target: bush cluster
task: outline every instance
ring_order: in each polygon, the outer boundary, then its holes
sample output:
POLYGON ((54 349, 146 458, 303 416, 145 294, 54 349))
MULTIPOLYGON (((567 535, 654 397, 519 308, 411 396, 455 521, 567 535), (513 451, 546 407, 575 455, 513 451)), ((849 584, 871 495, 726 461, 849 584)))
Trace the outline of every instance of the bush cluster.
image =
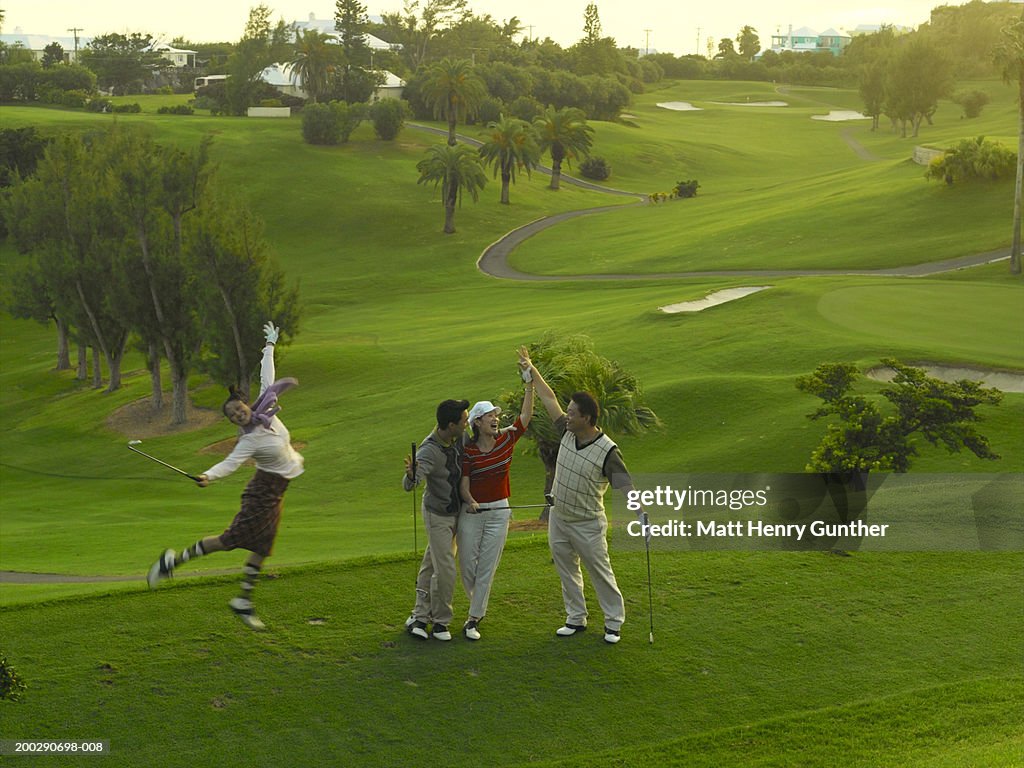
POLYGON ((157 113, 160 114, 187 115, 191 115, 195 113, 193 107, 185 104, 180 104, 178 105, 158 107, 157 113))
POLYGON ((603 157, 597 156, 592 156, 585 159, 580 165, 580 174, 586 178, 598 181, 602 181, 608 179, 611 174, 611 167, 603 157))
POLYGON ((326 104, 309 104, 302 110, 302 131, 305 142, 316 145, 334 145, 347 142, 351 134, 365 117, 366 107, 362 104, 351 105, 338 101, 326 104))

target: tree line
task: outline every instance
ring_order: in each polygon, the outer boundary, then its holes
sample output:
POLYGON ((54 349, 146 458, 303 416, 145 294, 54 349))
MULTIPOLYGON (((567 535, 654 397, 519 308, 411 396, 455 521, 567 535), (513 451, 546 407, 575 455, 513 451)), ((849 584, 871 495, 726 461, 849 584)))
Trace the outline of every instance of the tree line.
POLYGON ((92 349, 94 386, 102 386, 101 359, 108 372, 107 392, 120 388, 122 358, 133 345, 145 354, 151 377, 153 409, 164 409, 160 361, 167 361, 172 389, 171 424, 187 420, 188 376, 199 369, 223 384, 237 384, 246 392, 259 360, 252 353, 261 347, 261 324, 268 316, 294 334, 300 314, 297 286, 288 284, 281 269, 274 263, 258 217, 220 187, 209 154, 209 138, 190 148, 158 143, 140 130, 116 125, 99 133, 59 135, 45 146, 32 175, 18 176, 2 198, 2 214, 11 241, 28 259, 9 279, 4 303, 12 315, 54 325, 58 339, 57 369, 70 369, 69 346, 79 347, 79 375, 84 374, 87 349, 92 349))

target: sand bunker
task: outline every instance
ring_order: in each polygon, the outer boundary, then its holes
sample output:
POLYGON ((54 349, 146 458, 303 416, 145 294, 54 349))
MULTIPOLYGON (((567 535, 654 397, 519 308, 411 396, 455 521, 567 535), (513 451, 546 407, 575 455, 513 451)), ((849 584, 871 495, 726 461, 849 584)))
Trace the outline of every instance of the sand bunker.
POLYGON ((667 313, 698 312, 708 308, 741 298, 766 289, 770 286, 759 286, 757 287, 742 287, 719 290, 708 295, 703 299, 694 301, 685 302, 659 307, 660 311, 667 313))
POLYGON ((832 110, 826 115, 815 115, 810 118, 814 120, 835 122, 844 121, 870 119, 870 117, 856 111, 848 110, 832 110))
MULTIPOLYGON (((988 370, 984 369, 921 364, 913 366, 924 370, 928 375, 941 381, 952 382, 963 380, 977 381, 990 388, 994 388, 1002 391, 1019 393, 1024 392, 1024 374, 988 370)), ((893 380, 895 373, 892 369, 885 367, 879 367, 867 371, 866 375, 870 378, 878 381, 889 382, 893 380)))
POLYGON ((787 107, 789 103, 781 101, 768 101, 764 102, 711 102, 711 103, 729 106, 769 107, 787 107))
POLYGON ((698 108, 687 102, 673 101, 675 102, 669 102, 657 103, 656 106, 658 107, 675 111, 702 111, 702 108, 698 108))

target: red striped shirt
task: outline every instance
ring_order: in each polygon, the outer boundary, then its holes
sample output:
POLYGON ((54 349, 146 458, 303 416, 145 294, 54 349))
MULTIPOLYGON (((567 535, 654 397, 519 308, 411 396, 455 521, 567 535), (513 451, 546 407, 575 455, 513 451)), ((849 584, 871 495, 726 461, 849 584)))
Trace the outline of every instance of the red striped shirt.
POLYGON ((512 429, 499 434, 493 447, 489 452, 483 453, 476 444, 468 444, 465 449, 462 474, 470 479, 470 493, 475 500, 482 503, 498 501, 510 497, 510 467, 515 444, 525 431, 520 418, 517 417, 512 429))

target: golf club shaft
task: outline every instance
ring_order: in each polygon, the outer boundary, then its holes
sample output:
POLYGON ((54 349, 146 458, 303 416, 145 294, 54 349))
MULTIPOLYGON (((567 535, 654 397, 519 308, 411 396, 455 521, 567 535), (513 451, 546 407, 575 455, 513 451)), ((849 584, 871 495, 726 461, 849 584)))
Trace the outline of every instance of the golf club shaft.
POLYGON ((413 486, 412 491, 412 513, 414 528, 414 553, 418 555, 418 537, 417 514, 416 491, 416 473, 417 469, 416 460, 416 444, 413 440, 411 444, 411 457, 412 479, 413 486))
POLYGON ((650 626, 649 643, 653 645, 654 639, 653 603, 651 571, 650 556, 650 544, 649 537, 645 535, 645 548, 647 564, 647 573, 649 600, 649 612, 650 626))
POLYGON ((128 448, 132 451, 174 471, 196 482, 199 482, 199 478, 155 457, 136 448, 129 443, 128 448))

